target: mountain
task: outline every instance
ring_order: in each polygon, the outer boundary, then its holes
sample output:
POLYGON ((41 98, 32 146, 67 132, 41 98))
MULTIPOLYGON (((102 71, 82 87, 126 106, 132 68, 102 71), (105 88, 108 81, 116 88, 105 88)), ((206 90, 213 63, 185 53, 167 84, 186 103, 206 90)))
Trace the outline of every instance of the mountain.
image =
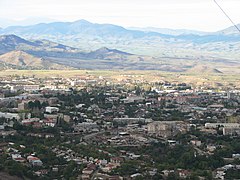
POLYGON ((0 55, 0 63, 5 65, 5 67, 9 67, 13 68, 14 67, 17 69, 66 69, 67 67, 58 64, 52 63, 42 58, 36 57, 29 54, 25 52, 21 51, 13 51, 0 55))
POLYGON ((155 32, 163 34, 171 35, 176 36, 186 34, 184 35, 188 34, 203 35, 205 35, 209 33, 207 32, 193 30, 181 29, 177 29, 161 28, 150 27, 142 28, 134 27, 130 27, 126 29, 133 30, 148 32, 155 32))
POLYGON ((116 49, 110 49, 106 47, 102 47, 102 48, 90 52, 85 54, 85 57, 88 59, 97 59, 104 60, 115 61, 112 63, 115 63, 119 61, 119 63, 125 63, 127 64, 129 62, 135 62, 137 63, 154 61, 156 59, 153 57, 149 56, 137 55, 121 51, 120 51, 116 49))
POLYGON ((0 36, 0 53, 3 53, 14 50, 19 48, 19 46, 34 46, 35 48, 36 44, 34 44, 34 43, 21 38, 15 35, 2 35, 4 36, 0 36))
POLYGON ((150 58, 146 56, 140 56, 142 57, 129 53, 125 52, 115 49, 110 49, 106 47, 103 47, 90 52, 82 52, 80 49, 74 48, 50 41, 46 40, 26 40, 15 35, 2 35, 4 36, 0 36, 0 44, 1 50, 0 54, 1 54, 16 50, 24 51, 35 56, 42 57, 68 58, 87 59, 100 59, 113 60, 115 59, 126 60, 130 57, 144 60, 144 58, 150 58))
POLYGON ((58 51, 60 52, 65 51, 76 51, 77 49, 57 43, 46 40, 36 40, 32 41, 26 40, 15 35, 4 35, 0 36, 0 54, 15 50, 36 50, 41 51, 39 50, 58 51))
POLYGON ((48 18, 36 17, 32 17, 30 18, 29 18, 21 20, 11 20, 3 18, 0 18, 0 27, 6 27, 4 28, 11 26, 15 26, 20 25, 24 26, 36 24, 43 22, 48 23, 53 22, 57 21, 56 20, 48 18))
MULTIPOLYGON (((0 34, 4 35, 9 34, 14 34, 25 39, 35 39, 39 40, 46 39, 50 41, 70 47, 74 47, 78 50, 71 49, 67 50, 68 54, 62 47, 53 48, 52 45, 48 46, 44 49, 42 45, 37 44, 30 49, 28 45, 26 49, 28 53, 36 55, 56 57, 60 54, 67 58, 71 57, 86 58, 84 53, 94 51, 103 47, 108 47, 112 49, 117 49, 123 52, 127 52, 143 56, 153 56, 159 58, 169 58, 170 60, 175 58, 196 60, 204 58, 205 59, 223 59, 236 61, 240 58, 239 54, 240 42, 240 35, 235 34, 221 33, 217 32, 211 33, 198 32, 189 30, 179 30, 157 29, 153 27, 151 31, 135 30, 128 29, 112 24, 102 24, 92 23, 85 20, 80 20, 73 22, 62 22, 44 23, 28 26, 12 26, 0 30, 0 34), (58 53, 63 50, 64 54, 58 53), (76 50, 75 54, 71 53, 76 50), (81 49, 81 53, 79 53, 79 49, 81 49)), ((90 55, 89 58, 93 58, 90 55)))
POLYGON ((74 36, 76 40, 81 36, 85 36, 85 38, 91 38, 97 40, 96 38, 105 38, 109 39, 110 38, 117 41, 123 38, 136 39, 157 37, 165 39, 181 40, 185 40, 194 42, 199 39, 202 41, 205 39, 205 41, 209 40, 209 35, 212 42, 213 41, 230 41, 234 40, 228 37, 222 36, 220 34, 203 32, 199 31, 181 29, 177 30, 164 28, 156 28, 152 27, 146 28, 131 28, 127 29, 120 26, 115 25, 111 24, 102 24, 92 23, 88 21, 84 20, 79 20, 72 22, 62 22, 42 23, 34 25, 26 26, 11 26, 0 30, 0 34, 14 34, 23 37, 31 38, 35 38, 36 36, 45 37, 69 36, 73 37, 74 36))
POLYGON ((120 26, 109 24, 101 24, 91 23, 85 20, 78 20, 80 21, 70 22, 62 22, 44 23, 28 26, 14 26, 8 27, 2 30, 1 31, 2 34, 14 34, 22 36, 27 35, 27 34, 31 36, 31 35, 35 36, 36 35, 73 35, 80 34, 85 35, 106 36, 123 36, 121 35, 127 36, 125 35, 136 37, 141 37, 145 35, 152 35, 157 34, 151 32, 147 33, 139 31, 131 31, 124 28, 120 26))
POLYGON ((106 47, 103 47, 94 51, 92 51, 85 56, 92 59, 107 59, 118 58, 123 59, 125 55, 126 56, 130 56, 134 54, 132 54, 128 53, 114 49, 110 49, 106 47))
MULTIPOLYGON (((221 30, 217 32, 218 34, 231 35, 238 35, 239 37, 240 33, 235 26, 230 26, 232 27, 229 27, 225 29, 221 30)), ((240 24, 235 25, 240 29, 240 24)))
MULTIPOLYGON (((91 43, 101 42, 100 45, 105 44, 104 39, 112 40, 112 43, 108 43, 107 47, 94 48, 94 49, 87 51, 82 49, 76 48, 44 39, 24 39, 15 35, 4 35, 0 37, 0 53, 1 57, 0 62, 0 67, 6 68, 23 69, 63 69, 67 68, 86 69, 107 69, 142 70, 157 70, 175 72, 186 72, 196 64, 198 64, 210 67, 214 64, 215 70, 207 70, 207 72, 217 72, 218 66, 222 71, 222 67, 227 68, 238 68, 240 65, 239 61, 234 59, 238 57, 237 52, 232 55, 236 50, 237 41, 234 45, 228 47, 231 53, 226 54, 232 58, 226 58, 223 56, 218 56, 215 51, 227 50, 226 45, 218 43, 217 45, 213 42, 201 45, 197 47, 194 43, 187 42, 184 40, 169 38, 160 38, 156 36, 148 36, 137 39, 128 39, 120 38, 112 39, 114 37, 111 37, 100 39, 102 37, 90 41, 89 37, 83 36, 82 39, 91 43), (141 53, 132 53, 137 50, 141 50, 141 53), (149 51, 151 55, 146 55, 149 51), (115 47, 121 47, 119 49, 115 47)), ((63 36, 54 37, 68 37, 72 40, 78 43, 83 42, 73 35, 67 36, 63 36)), ((193 67, 193 72, 205 72, 206 67, 194 69, 193 67)), ((197 35, 187 36, 189 38, 200 37, 197 35)))
MULTIPOLYGON (((133 63, 139 63, 141 69, 146 69, 141 63, 149 62, 154 60, 154 58, 150 56, 145 56, 137 55, 129 53, 115 49, 110 49, 106 47, 100 48, 90 52, 82 52, 80 49, 74 48, 46 40, 33 40, 29 41, 14 35, 5 35, 0 37, 0 41, 1 51, 0 62, 2 66, 3 62, 8 68, 27 69, 63 69, 71 67, 72 68, 98 69, 127 68, 138 68, 138 65, 132 66, 133 63)), ((155 65, 150 65, 153 67, 155 65)))

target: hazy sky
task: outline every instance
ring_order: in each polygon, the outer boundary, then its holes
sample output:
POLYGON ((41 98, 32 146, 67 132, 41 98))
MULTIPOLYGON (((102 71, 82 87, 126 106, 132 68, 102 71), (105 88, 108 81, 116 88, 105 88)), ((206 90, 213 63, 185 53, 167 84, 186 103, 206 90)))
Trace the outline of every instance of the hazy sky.
MULTIPOLYGON (((46 18, 61 21, 73 21, 81 19, 85 19, 92 22, 99 23, 110 23, 124 26, 125 27, 160 27, 180 29, 191 29, 209 31, 215 31, 232 25, 219 9, 214 3, 213 0, 0 0, 0 20, 6 19, 13 20, 21 20, 30 18, 29 23, 34 22, 33 18, 36 18, 35 22, 46 18)), ((240 23, 240 0, 217 0, 236 23, 240 23)))

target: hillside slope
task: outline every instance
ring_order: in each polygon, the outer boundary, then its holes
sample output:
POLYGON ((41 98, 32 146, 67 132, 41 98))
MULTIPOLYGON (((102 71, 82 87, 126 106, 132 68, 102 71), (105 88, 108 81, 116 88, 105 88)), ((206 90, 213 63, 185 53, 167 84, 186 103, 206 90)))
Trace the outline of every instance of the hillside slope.
POLYGON ((187 71, 188 73, 197 74, 220 74, 223 73, 219 70, 215 68, 210 67, 206 65, 198 65, 200 64, 196 65, 188 70, 187 71))
POLYGON ((12 51, 1 55, 0 56, 0 62, 5 65, 5 68, 9 67, 8 66, 12 68, 14 67, 17 69, 65 69, 69 68, 67 67, 66 66, 53 63, 42 58, 39 58, 29 54, 23 51, 12 51))

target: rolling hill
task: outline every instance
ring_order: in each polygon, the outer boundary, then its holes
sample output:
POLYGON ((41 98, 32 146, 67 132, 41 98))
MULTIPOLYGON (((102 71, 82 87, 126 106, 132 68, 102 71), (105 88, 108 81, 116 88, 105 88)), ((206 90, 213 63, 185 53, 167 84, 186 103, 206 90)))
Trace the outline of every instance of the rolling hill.
POLYGON ((70 68, 63 65, 52 63, 42 58, 36 57, 27 53, 23 51, 11 51, 0 56, 0 63, 5 66, 3 67, 6 69, 10 68, 19 69, 67 69, 70 68))
POLYGON ((118 49, 110 49, 106 47, 102 47, 102 48, 90 52, 85 54, 85 57, 89 59, 94 59, 111 60, 120 60, 124 62, 125 61, 130 61, 128 60, 137 61, 145 61, 154 60, 155 58, 148 56, 141 56, 125 52, 117 50, 118 49))
POLYGON ((194 66, 188 70, 187 71, 188 73, 195 74, 221 74, 224 73, 219 70, 215 68, 207 66, 208 65, 199 65, 199 64, 194 66))
POLYGON ((80 49, 74 48, 46 40, 35 40, 29 41, 14 35, 5 35, 0 37, 1 52, 0 62, 4 68, 27 69, 57 69, 74 68, 99 69, 126 68, 133 67, 137 69, 138 66, 132 66, 132 63, 135 63, 154 60, 154 58, 150 56, 141 56, 117 50, 118 49, 111 49, 104 47, 93 51, 87 52, 82 52, 80 49))
MULTIPOLYGON (((193 53, 180 57, 172 54, 169 56, 165 48, 171 48, 166 45, 159 48, 154 45, 156 51, 163 51, 162 56, 152 56, 135 53, 127 51, 119 50, 115 48, 111 48, 103 47, 89 51, 83 51, 82 49, 76 48, 44 39, 27 40, 15 35, 4 35, 0 37, 0 58, 0 66, 4 69, 8 68, 21 69, 64 69, 68 68, 85 69, 113 69, 136 70, 157 70, 175 72, 186 72, 196 64, 201 64, 206 65, 209 67, 219 67, 224 67, 237 68, 240 63, 237 61, 229 59, 215 57, 210 54, 206 53, 204 55, 200 54, 196 56, 192 56, 193 53)), ((190 48, 186 47, 181 47, 182 49, 181 53, 188 52, 190 48)), ((171 51, 179 51, 173 48, 171 51)), ((200 69, 199 73, 203 72, 200 69)), ((218 73, 210 70, 211 72, 218 73)), ((155 41, 153 37, 152 41, 155 41)))

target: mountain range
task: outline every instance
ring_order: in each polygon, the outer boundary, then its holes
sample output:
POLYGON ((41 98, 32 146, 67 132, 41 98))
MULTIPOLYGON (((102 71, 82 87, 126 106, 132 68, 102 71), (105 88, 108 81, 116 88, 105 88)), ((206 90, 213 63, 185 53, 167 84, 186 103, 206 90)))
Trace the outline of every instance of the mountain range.
MULTIPOLYGON (((127 29, 120 26, 109 24, 98 24, 89 22, 85 20, 80 20, 73 22, 64 22, 44 23, 28 26, 12 26, 0 29, 0 54, 17 51, 23 51, 28 54, 37 58, 41 58, 50 63, 53 63, 53 67, 57 64, 66 68, 97 69, 149 69, 184 72, 201 63, 217 67, 232 66, 239 67, 239 62, 240 34, 232 27, 216 32, 205 32, 186 30, 177 30, 153 28, 133 28, 127 29)), ((43 66, 36 68, 45 68, 43 66)))
POLYGON ((208 32, 198 31, 194 30, 182 29, 177 29, 163 28, 147 27, 143 28, 135 27, 130 27, 126 29, 133 30, 148 32, 155 32, 163 34, 173 35, 176 36, 185 34, 189 34, 202 35, 211 34, 208 32))
POLYGON ((19 37, 15 35, 4 35, 0 37, 0 64, 2 65, 2 69, 12 68, 21 69, 72 69, 76 68, 85 69, 99 69, 97 68, 103 69, 120 68, 129 64, 141 62, 154 60, 154 58, 149 56, 140 56, 115 49, 111 49, 104 47, 98 49, 94 51, 87 52, 83 52, 79 49, 67 46, 50 41, 46 40, 37 40, 29 41, 19 37), (122 65, 124 61, 126 65, 122 65))
POLYGON ((232 27, 220 31, 208 33, 199 31, 181 30, 167 30, 152 28, 147 31, 143 29, 134 30, 125 28, 111 24, 98 24, 89 22, 85 20, 81 20, 73 22, 63 22, 43 23, 27 26, 11 26, 0 30, 0 35, 14 34, 29 40, 34 39, 45 39, 70 46, 75 47, 87 52, 98 49, 102 47, 108 47, 112 49, 117 49, 135 54, 163 57, 175 57, 175 56, 184 58, 190 55, 194 57, 194 58, 199 57, 199 54, 208 54, 212 56, 217 56, 223 58, 236 58, 236 54, 240 46, 240 33, 238 34, 236 30, 232 27))

